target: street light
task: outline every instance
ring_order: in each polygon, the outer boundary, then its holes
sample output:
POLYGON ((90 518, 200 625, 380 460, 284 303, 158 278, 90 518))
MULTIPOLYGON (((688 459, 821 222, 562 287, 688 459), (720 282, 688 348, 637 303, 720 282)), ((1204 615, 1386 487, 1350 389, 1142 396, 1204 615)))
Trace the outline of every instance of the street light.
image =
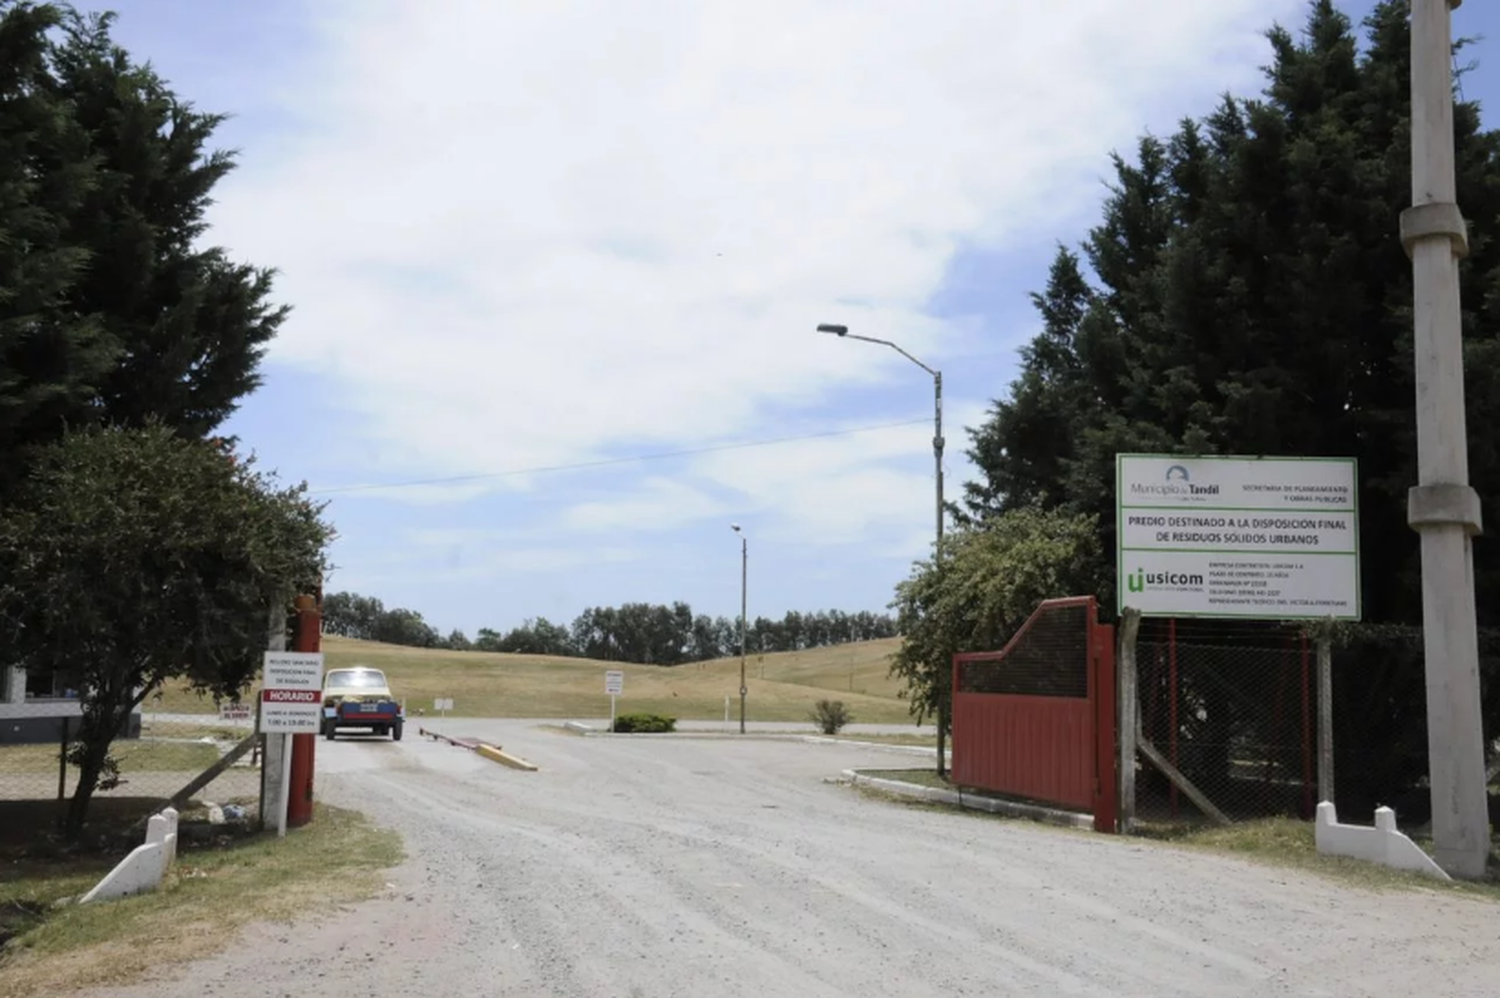
MULTIPOLYGON (((848 325, 825 323, 817 326, 817 332, 886 346, 894 350, 932 376, 934 384, 935 430, 933 445, 935 465, 936 501, 936 546, 934 552, 934 565, 940 555, 944 529, 944 484, 942 458, 945 443, 942 428, 942 373, 930 367, 891 341, 849 333, 848 325)), ((945 730, 947 718, 946 701, 940 688, 937 700, 938 732, 937 736, 938 776, 944 775, 946 770, 945 743, 945 730)))
POLYGON ((731 524, 732 530, 741 537, 742 547, 742 603, 740 619, 740 651, 741 665, 740 676, 741 680, 740 691, 739 728, 741 735, 745 733, 746 696, 748 691, 746 683, 747 621, 747 588, 748 542, 740 524, 731 524))

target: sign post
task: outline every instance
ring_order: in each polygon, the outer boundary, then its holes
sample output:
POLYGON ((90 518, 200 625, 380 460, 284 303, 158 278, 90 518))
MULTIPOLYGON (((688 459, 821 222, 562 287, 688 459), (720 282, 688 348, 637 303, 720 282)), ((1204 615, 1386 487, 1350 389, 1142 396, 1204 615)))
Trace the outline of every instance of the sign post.
POLYGON ((264 734, 280 736, 284 739, 281 760, 282 771, 277 812, 278 836, 285 837, 291 778, 291 737, 296 734, 317 734, 322 728, 322 680, 324 663, 322 653, 266 651, 263 665, 263 684, 259 707, 259 731, 264 734))
POLYGON ((1357 480, 1355 459, 1250 458, 1122 454, 1117 457, 1117 585, 1120 610, 1131 607, 1148 616, 1260 619, 1268 620, 1361 619, 1357 480))
POLYGON ((610 731, 614 730, 616 718, 616 698, 623 693, 624 672, 619 670, 608 670, 605 676, 605 691, 611 698, 611 708, 610 731))
POLYGON ((453 709, 453 698, 434 698, 434 709, 438 711, 443 718, 446 719, 446 712, 453 709))

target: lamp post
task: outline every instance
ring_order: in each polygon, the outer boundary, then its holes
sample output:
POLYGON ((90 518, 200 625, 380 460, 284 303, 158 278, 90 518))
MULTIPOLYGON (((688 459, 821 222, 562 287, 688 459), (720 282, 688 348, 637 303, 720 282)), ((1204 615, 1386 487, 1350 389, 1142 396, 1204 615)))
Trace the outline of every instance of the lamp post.
MULTIPOLYGON (((944 530, 944 482, 942 460, 945 443, 942 428, 942 374, 916 358, 894 342, 850 333, 847 325, 823 323, 817 326, 818 332, 885 346, 894 350, 929 374, 934 382, 935 426, 933 442, 936 500, 935 506, 936 526, 936 545, 934 551, 934 565, 938 564, 944 530)), ((947 698, 940 682, 937 698, 937 773, 942 777, 946 771, 945 747, 947 716, 947 698)), ((940 667, 939 674, 944 674, 940 667)))
POLYGON ((748 541, 740 525, 731 523, 732 531, 740 535, 742 550, 742 601, 740 620, 740 649, 741 667, 740 674, 741 682, 740 687, 739 732, 744 735, 746 728, 746 699, 748 691, 746 677, 747 641, 747 595, 748 541))
POLYGON ((1420 533, 1424 647, 1434 859, 1452 875, 1475 878, 1483 875, 1490 850, 1473 579, 1472 537, 1481 531, 1480 499, 1469 485, 1458 260, 1469 251, 1466 225, 1457 205, 1451 63, 1451 11, 1461 0, 1414 0, 1411 14, 1412 206, 1400 215, 1400 238, 1413 266, 1416 397, 1419 484, 1408 492, 1408 523, 1420 533))

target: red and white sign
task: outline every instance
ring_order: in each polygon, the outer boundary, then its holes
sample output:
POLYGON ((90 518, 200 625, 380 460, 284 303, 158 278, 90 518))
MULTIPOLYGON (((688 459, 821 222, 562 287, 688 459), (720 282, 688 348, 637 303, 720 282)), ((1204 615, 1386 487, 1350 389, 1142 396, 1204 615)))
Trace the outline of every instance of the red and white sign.
POLYGON ((247 721, 251 719, 253 712, 250 704, 239 702, 221 704, 219 708, 219 717, 221 721, 233 722, 238 721, 247 721))
POLYGON ((320 703, 322 698, 320 691, 310 690, 264 689, 261 698, 263 703, 295 703, 299 704, 314 703, 320 703))
POLYGON ((263 669, 263 688, 261 693, 260 732, 280 734, 320 733, 322 718, 322 699, 323 657, 321 653, 275 652, 267 651, 265 655, 263 669))

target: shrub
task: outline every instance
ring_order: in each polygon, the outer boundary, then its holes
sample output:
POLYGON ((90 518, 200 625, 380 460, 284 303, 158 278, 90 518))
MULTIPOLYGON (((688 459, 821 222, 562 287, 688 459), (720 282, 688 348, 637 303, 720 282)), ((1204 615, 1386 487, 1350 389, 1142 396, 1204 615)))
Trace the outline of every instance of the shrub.
POLYGON ((612 730, 617 733, 665 733, 675 731, 676 718, 647 713, 620 714, 615 720, 612 730))
POLYGON ((818 724, 824 734, 831 735, 837 734, 842 728, 854 719, 842 701, 831 701, 824 699, 816 702, 815 707, 810 716, 813 721, 818 724))

